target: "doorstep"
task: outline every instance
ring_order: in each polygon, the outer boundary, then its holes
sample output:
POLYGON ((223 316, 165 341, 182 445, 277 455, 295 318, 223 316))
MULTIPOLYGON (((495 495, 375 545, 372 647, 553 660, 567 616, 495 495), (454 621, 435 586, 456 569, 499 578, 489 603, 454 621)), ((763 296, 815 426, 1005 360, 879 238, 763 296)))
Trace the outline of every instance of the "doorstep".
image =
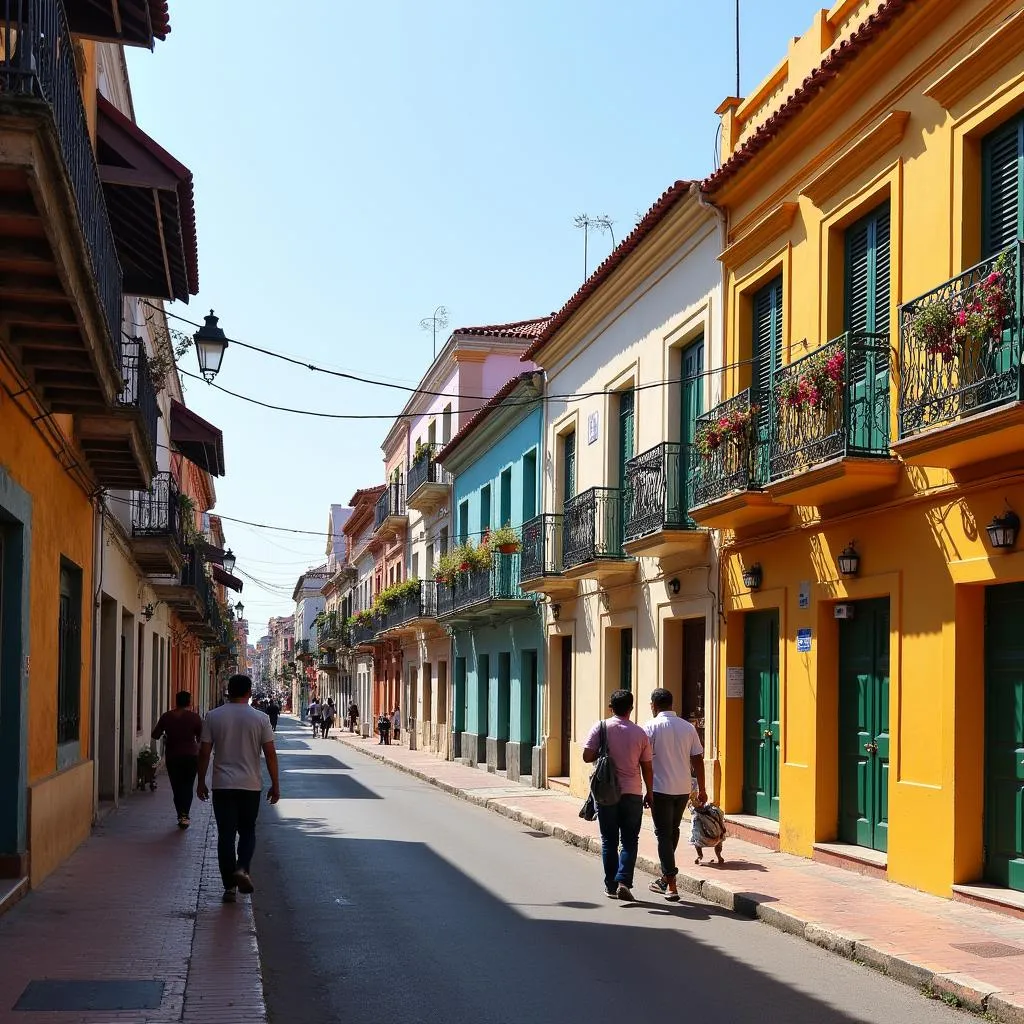
POLYGON ((779 822, 772 819, 755 815, 741 814, 727 814, 726 818, 727 832, 729 836, 757 845, 778 853, 780 849, 780 829, 779 822))
POLYGON ((547 780, 548 787, 551 791, 569 794, 570 790, 570 777, 557 777, 549 776, 547 780))
POLYGON ((27 893, 29 886, 29 880, 26 876, 18 879, 0 879, 0 915, 8 911, 27 893))
POLYGON ((881 852, 851 844, 836 842, 822 842, 813 844, 812 860, 822 863, 852 871, 859 874, 887 880, 887 853, 881 852))
POLYGON ((1024 892, 1010 889, 989 883, 953 884, 953 900, 1024 920, 1024 892))

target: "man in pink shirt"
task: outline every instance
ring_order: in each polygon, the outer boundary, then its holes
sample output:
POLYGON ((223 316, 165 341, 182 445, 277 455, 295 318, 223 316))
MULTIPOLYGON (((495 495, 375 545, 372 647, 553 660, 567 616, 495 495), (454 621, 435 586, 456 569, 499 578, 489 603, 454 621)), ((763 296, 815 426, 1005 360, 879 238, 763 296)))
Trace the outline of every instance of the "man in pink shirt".
MULTIPOLYGON (((630 901, 643 813, 643 782, 649 799, 653 797, 652 751, 647 733, 628 718, 635 704, 631 691, 621 689, 612 692, 609 706, 614 716, 606 720, 608 752, 614 764, 622 796, 617 804, 597 807, 601 836, 606 895, 610 898, 630 901)), ((595 762, 600 754, 600 721, 592 729, 584 746, 583 756, 586 763, 595 762)))

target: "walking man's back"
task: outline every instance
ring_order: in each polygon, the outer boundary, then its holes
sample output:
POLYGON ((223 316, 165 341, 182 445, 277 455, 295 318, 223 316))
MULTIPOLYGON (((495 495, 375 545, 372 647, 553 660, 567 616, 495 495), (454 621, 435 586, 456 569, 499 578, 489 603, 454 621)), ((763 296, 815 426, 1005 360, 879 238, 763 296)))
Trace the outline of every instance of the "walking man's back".
POLYGON ((253 887, 249 872, 255 847, 255 827, 262 793, 261 754, 266 758, 271 785, 267 798, 274 805, 279 799, 278 767, 272 727, 267 715, 249 706, 252 684, 248 676, 234 675, 228 682, 228 703, 208 713, 205 720, 199 756, 197 795, 204 800, 209 797, 206 779, 212 752, 214 756, 213 781, 213 808, 218 830, 218 862, 224 886, 224 902, 234 902, 236 890, 251 894, 253 887))

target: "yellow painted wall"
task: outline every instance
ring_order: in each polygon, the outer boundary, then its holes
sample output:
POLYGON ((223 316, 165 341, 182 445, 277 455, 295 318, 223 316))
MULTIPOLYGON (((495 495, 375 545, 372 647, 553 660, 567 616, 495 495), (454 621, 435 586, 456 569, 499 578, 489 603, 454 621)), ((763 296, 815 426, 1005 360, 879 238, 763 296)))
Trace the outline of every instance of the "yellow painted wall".
MULTIPOLYGON (((742 803, 743 701, 725 697, 726 668, 743 663, 743 611, 777 606, 781 613, 780 692, 782 727, 780 791, 782 849, 809 857, 815 842, 836 838, 838 810, 837 600, 890 596, 891 750, 888 874, 894 880, 948 896, 953 883, 978 879, 981 873, 984 745, 983 582, 1024 580, 1024 555, 999 556, 986 545, 984 526, 1008 504, 1024 513, 1024 455, 977 468, 958 484, 944 469, 906 467, 884 501, 821 518, 817 509, 800 509, 777 534, 732 538, 723 556, 725 622, 719 662, 719 742, 722 797, 727 810, 738 811, 742 803), (860 577, 839 581, 835 557, 853 537, 862 556, 860 577), (764 568, 763 590, 752 596, 741 586, 742 567, 756 562, 764 568), (813 628, 812 654, 796 653, 796 629, 813 628), (797 608, 801 580, 813 586, 810 609, 797 608)), ((725 251, 727 332, 725 397, 749 384, 750 335, 750 299, 754 290, 780 272, 784 280, 783 363, 790 362, 842 332, 844 291, 843 230, 886 199, 892 212, 890 342, 898 350, 897 307, 972 265, 980 255, 980 150, 983 136, 1024 108, 1024 20, 1017 3, 976 0, 923 0, 900 17, 738 174, 709 196, 728 213, 731 234, 725 251)), ((778 107, 774 84, 768 81, 755 104, 733 104, 724 117, 744 116, 742 132, 727 123, 726 140, 750 137, 752 127, 778 107)), ((823 19, 816 15, 811 35, 790 48, 790 56, 821 48, 823 19)), ((897 387, 891 386, 893 437, 895 433, 897 387)))
POLYGON ((36 782, 29 789, 30 884, 35 887, 68 857, 90 835, 93 813, 93 778, 92 761, 87 761, 47 779, 36 782))

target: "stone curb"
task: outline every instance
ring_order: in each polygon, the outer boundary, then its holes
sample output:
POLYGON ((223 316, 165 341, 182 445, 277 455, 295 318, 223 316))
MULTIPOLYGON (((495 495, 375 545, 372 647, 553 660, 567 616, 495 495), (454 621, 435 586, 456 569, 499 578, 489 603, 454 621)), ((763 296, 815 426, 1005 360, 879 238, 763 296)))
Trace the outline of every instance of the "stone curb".
MULTIPOLYGON (((955 997, 960 1005, 1002 1024, 1024 1024, 1024 996, 1014 993, 1003 993, 994 986, 960 973, 937 973, 896 953, 880 948, 865 937, 847 933, 802 918, 795 909, 773 900, 770 896, 739 889, 724 882, 681 871, 677 877, 678 888, 743 917, 750 918, 805 940, 831 952, 873 968, 900 982, 935 995, 955 997)), ((584 851, 600 856, 600 839, 551 823, 504 801, 509 797, 483 797, 442 781, 421 770, 407 766, 343 737, 337 737, 341 743, 454 796, 487 809, 584 851)), ((660 876, 660 864, 642 854, 637 860, 637 867, 644 872, 660 876)))

